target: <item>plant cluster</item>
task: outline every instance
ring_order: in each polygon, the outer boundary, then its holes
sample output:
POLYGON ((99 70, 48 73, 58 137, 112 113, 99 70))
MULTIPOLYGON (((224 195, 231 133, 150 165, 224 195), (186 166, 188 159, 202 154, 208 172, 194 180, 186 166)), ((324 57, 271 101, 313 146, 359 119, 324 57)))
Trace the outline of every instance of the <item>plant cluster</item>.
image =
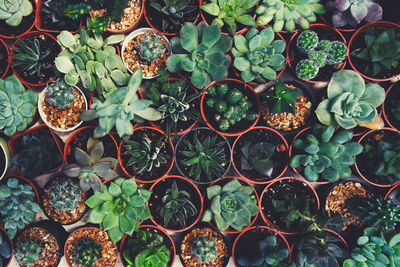
POLYGON ((0 20, 4 20, 6 24, 13 27, 17 27, 22 21, 23 17, 29 16, 33 11, 33 7, 30 1, 28 0, 0 0, 0 20))
POLYGON ((267 90, 263 91, 260 95, 260 99, 268 105, 269 109, 269 113, 274 114, 281 113, 285 112, 295 114, 295 104, 298 97, 302 94, 302 90, 298 88, 293 88, 288 87, 285 83, 280 80, 278 80, 274 86, 274 90, 267 90))
POLYGON ((126 180, 122 178, 118 178, 109 183, 109 186, 103 185, 103 192, 94 191, 94 195, 87 199, 85 203, 92 209, 90 212, 87 222, 101 225, 100 228, 107 231, 113 243, 116 243, 122 239, 125 234, 132 235, 133 231, 138 231, 139 227, 140 221, 148 219, 151 217, 149 210, 145 203, 150 199, 151 192, 144 189, 139 189, 134 179, 130 179, 126 180))
POLYGON ((273 163, 271 158, 276 149, 276 145, 266 142, 262 142, 248 141, 241 149, 242 154, 241 159, 241 170, 255 170, 260 174, 267 177, 271 177, 274 167, 273 163))
POLYGON ((212 86, 207 89, 207 93, 210 97, 206 102, 207 106, 215 111, 214 119, 218 124, 219 129, 222 131, 227 131, 231 127, 243 120, 252 121, 256 120, 258 116, 257 112, 252 111, 253 104, 244 93, 240 90, 236 88, 231 88, 225 83, 222 83, 212 86))
POLYGON ((26 91, 19 79, 14 75, 8 77, 4 80, 0 79, 0 129, 4 130, 4 133, 8 136, 14 135, 16 131, 23 131, 32 120, 36 111, 36 108, 38 97, 36 93, 32 91, 26 91))
POLYGON ((50 200, 54 207, 59 210, 64 212, 69 211, 75 209, 78 203, 82 200, 81 195, 81 189, 74 183, 72 179, 63 179, 61 180, 57 180, 55 184, 51 187, 49 195, 50 200))
POLYGON ((293 141, 293 146, 303 154, 294 155, 291 160, 290 164, 293 168, 304 167, 304 176, 311 182, 316 182, 322 179, 332 182, 338 181, 340 177, 345 178, 352 176, 350 166, 354 165, 355 161, 354 156, 362 153, 364 147, 360 144, 355 142, 350 142, 353 136, 353 132, 344 130, 338 131, 335 135, 335 130, 333 126, 327 126, 327 127, 317 124, 312 128, 311 133, 307 134, 303 138, 299 138, 293 141))
POLYGON ((223 186, 215 185, 207 188, 207 198, 210 200, 211 204, 210 208, 206 209, 201 220, 208 222, 214 220, 219 230, 224 231, 231 227, 236 230, 239 231, 251 224, 251 218, 258 214, 259 210, 258 209, 256 197, 253 194, 253 188, 250 186, 243 186, 236 178, 223 186))
POLYGON ((332 19, 333 23, 335 27, 341 27, 349 24, 354 27, 361 23, 361 21, 372 22, 377 21, 382 19, 383 10, 381 6, 373 0, 351 1, 353 0, 335 0, 334 4, 336 8, 333 14, 332 19))
POLYGON ((43 249, 42 246, 38 240, 35 240, 30 238, 28 239, 24 239, 16 242, 14 255, 16 259, 16 260, 20 265, 27 266, 34 266, 34 262, 38 260, 39 260, 41 254, 43 249))
POLYGON ((7 180, 7 184, 0 185, 0 208, 1 220, 3 224, 11 239, 14 237, 18 229, 23 229, 25 225, 33 221, 36 217, 36 212, 42 212, 41 208, 36 202, 36 195, 31 185, 27 184, 20 184, 16 178, 10 178, 7 180))
POLYGON ((75 88, 67 84, 63 81, 55 81, 47 87, 46 88, 48 92, 47 98, 47 102, 52 105, 60 109, 64 109, 70 107, 70 106, 76 97, 74 93, 75 88))
POLYGON ((206 236, 202 235, 201 234, 194 242, 192 246, 193 246, 193 253, 199 261, 204 262, 202 263, 207 263, 216 258, 217 256, 217 245, 215 241, 215 240, 207 238, 206 236))
POLYGON ((97 266, 96 261, 97 260, 102 258, 102 254, 103 246, 97 241, 91 238, 82 238, 78 240, 78 242, 74 245, 74 249, 71 253, 71 257, 73 258, 75 264, 76 264, 87 267, 93 267, 97 266))
POLYGON ((11 245, 5 236, 3 232, 1 232, 0 237, 0 266, 4 266, 8 263, 3 261, 3 257, 5 259, 10 259, 11 255, 11 245))
POLYGON ((277 74, 276 72, 281 70, 285 67, 286 59, 282 54, 285 50, 286 45, 284 40, 274 40, 275 36, 271 26, 260 31, 254 28, 250 28, 245 35, 234 35, 234 46, 232 49, 232 54, 234 58, 233 66, 241 72, 241 78, 245 83, 253 81, 253 80, 260 83, 264 83, 270 80, 275 80, 277 74))
POLYGON ((342 62, 347 56, 347 48, 345 44, 341 41, 319 40, 318 34, 314 31, 308 30, 309 31, 304 31, 298 36, 297 41, 297 47, 300 52, 307 54, 307 58, 300 61, 296 66, 296 73, 299 78, 304 80, 308 80, 312 79, 316 77, 319 71, 319 69, 324 67, 327 65, 333 65, 342 62))

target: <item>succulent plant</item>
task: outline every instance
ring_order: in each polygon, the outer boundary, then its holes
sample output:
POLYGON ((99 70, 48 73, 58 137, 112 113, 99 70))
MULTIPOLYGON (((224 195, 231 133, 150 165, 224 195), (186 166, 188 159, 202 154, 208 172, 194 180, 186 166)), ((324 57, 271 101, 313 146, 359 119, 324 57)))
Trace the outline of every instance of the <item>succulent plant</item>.
POLYGON ((202 235, 201 235, 193 242, 192 247, 193 254, 196 256, 197 260, 202 262, 205 263, 209 263, 211 260, 216 259, 217 255, 217 245, 215 241, 215 240, 207 238, 206 236, 202 235))
POLYGON ((213 25, 217 25, 222 28, 226 23, 228 31, 231 35, 235 35, 237 28, 236 22, 247 26, 257 26, 253 16, 249 14, 254 7, 255 7, 259 0, 246 0, 242 1, 240 0, 226 1, 210 0, 210 2, 205 4, 201 5, 201 9, 212 16, 215 17, 212 22, 213 25))
POLYGON ((10 242, 6 239, 9 239, 4 235, 3 230, 0 234, 0 266, 4 266, 7 265, 7 260, 8 258, 10 261, 12 249, 10 242), (6 261, 4 261, 5 259, 6 261))
POLYGON ((63 170, 64 174, 70 177, 79 177, 80 181, 80 186, 82 191, 86 192, 91 188, 95 191, 102 191, 102 183, 100 177, 104 179, 110 179, 118 177, 118 174, 113 171, 113 168, 118 164, 118 160, 111 157, 103 157, 104 153, 104 146, 102 142, 94 138, 90 137, 87 142, 86 148, 87 152, 78 147, 74 150, 74 157, 77 163, 68 164, 63 170))
POLYGON ((347 56, 347 48, 345 44, 343 42, 339 41, 332 41, 324 40, 322 41, 321 41, 319 46, 321 50, 325 53, 327 57, 326 61, 326 65, 331 65, 339 63, 343 61, 347 56))
POLYGON ((74 93, 75 88, 67 84, 63 81, 56 81, 46 87, 47 91, 48 91, 47 100, 48 103, 60 109, 64 109, 70 107, 70 106, 76 97, 74 93))
POLYGON ((132 166, 132 167, 136 175, 145 172, 150 172, 154 168, 159 168, 162 164, 166 164, 167 160, 164 153, 162 149, 165 143, 164 139, 158 142, 154 142, 146 135, 148 134, 143 134, 141 141, 142 142, 138 142, 133 140, 126 140, 124 146, 123 146, 129 159, 127 166, 132 166))
POLYGON ((308 56, 309 60, 313 61, 315 67, 317 68, 321 68, 325 66, 327 61, 327 54, 323 51, 310 51, 308 54, 308 56))
POLYGON ((230 50, 232 43, 232 38, 225 35, 221 35, 221 31, 217 25, 207 25, 204 21, 195 26, 193 23, 185 23, 181 29, 180 33, 180 37, 175 37, 171 39, 171 45, 173 54, 169 56, 166 63, 167 67, 170 72, 177 72, 183 70, 191 73, 191 83, 198 88, 204 88, 213 81, 219 81, 225 79, 228 73, 227 69, 230 65, 230 58, 226 53, 230 50))
POLYGON ((82 200, 81 195, 81 190, 78 185, 74 183, 73 179, 58 179, 51 185, 49 195, 50 200, 54 207, 59 210, 64 212, 69 211, 75 209, 78 203, 82 200))
POLYGON ((314 61, 310 59, 302 59, 296 66, 296 73, 297 77, 303 80, 310 80, 316 77, 319 71, 319 67, 317 67, 314 61))
POLYGON ((87 14, 88 14, 91 8, 91 6, 90 4, 86 2, 82 2, 82 3, 69 4, 66 8, 63 9, 65 16, 73 20, 79 20, 82 15, 87 14))
POLYGON ((325 13, 325 9, 323 5, 319 3, 321 1, 319 0, 263 0, 257 8, 255 12, 258 14, 256 21, 258 26, 264 26, 272 21, 274 22, 272 26, 275 32, 280 32, 284 28, 291 33, 296 28, 296 24, 298 24, 300 28, 304 30, 308 29, 310 23, 316 22, 317 18, 315 14, 321 14, 325 13))
POLYGON ((345 178, 352 176, 350 166, 354 165, 355 161, 354 156, 359 154, 363 151, 363 147, 361 144, 354 142, 350 142, 354 134, 350 131, 341 130, 335 134, 335 130, 333 126, 326 127, 319 124, 316 124, 312 129, 311 133, 306 135, 302 138, 298 138, 293 141, 293 146, 301 153, 306 153, 304 154, 297 154, 292 157, 290 164, 293 168, 304 167, 304 175, 310 182, 314 182, 322 180, 333 182, 337 181, 340 177, 345 178))
POLYGON ((306 53, 309 51, 311 51, 318 47, 319 41, 319 37, 317 33, 313 31, 309 30, 301 32, 297 39, 296 45, 297 47, 301 52, 306 53))
POLYGON ((4 80, 0 80, 0 129, 4 130, 4 133, 9 136, 14 135, 16 131, 23 131, 27 126, 27 124, 31 122, 36 111, 36 106, 38 97, 36 93, 32 91, 26 91, 19 79, 15 75, 11 75, 4 80))
POLYGON ((161 267, 167 267, 170 260, 171 254, 170 250, 164 244, 164 238, 162 235, 148 231, 143 230, 139 230, 136 234, 134 238, 129 238, 122 252, 123 259, 127 262, 127 267, 137 267, 141 266, 146 267, 156 266, 161 267))
POLYGON ((132 135, 133 133, 133 126, 131 123, 132 120, 139 122, 146 120, 156 121, 161 119, 161 113, 150 106, 152 102, 148 100, 139 99, 137 93, 142 81, 142 71, 139 67, 133 74, 130 79, 127 87, 122 87, 108 95, 105 101, 95 97, 93 99, 91 107, 93 109, 85 111, 80 115, 80 119, 84 121, 89 121, 99 117, 99 124, 94 131, 94 137, 97 138, 105 136, 115 126, 119 136, 132 135))
POLYGON ((59 54, 55 60, 55 64, 58 71, 65 75, 64 79, 67 84, 73 86, 82 83, 83 87, 91 91, 96 89, 100 96, 105 98, 122 86, 127 85, 130 77, 123 63, 121 58, 117 53, 114 45, 123 42, 125 35, 112 35, 104 40, 100 34, 92 34, 83 27, 79 29, 79 33, 74 35, 67 31, 62 31, 57 37, 58 42, 64 50, 59 54))
POLYGON ((215 185, 207 188, 207 197, 211 203, 211 207, 205 210, 202 220, 209 223, 213 218, 217 226, 220 231, 224 231, 231 227, 236 230, 240 231, 251 223, 251 218, 259 213, 256 197, 253 194, 253 188, 250 186, 243 186, 237 179, 233 179, 222 187, 218 185, 215 185))
POLYGON ((362 77, 354 71, 350 70, 342 70, 334 73, 329 83, 327 91, 328 99, 323 100, 318 106, 316 110, 316 114, 320 122, 326 125, 338 125, 345 129, 350 129, 355 127, 360 123, 373 122, 377 115, 377 111, 376 108, 381 105, 385 98, 385 92, 383 88, 377 84, 371 83, 366 85, 362 77))
POLYGON ((351 52, 351 55, 368 63, 364 65, 364 72, 371 72, 374 76, 379 74, 384 71, 388 71, 392 69, 396 69, 398 67, 400 58, 400 41, 397 36, 396 28, 392 28, 382 31, 369 28, 365 31, 364 38, 365 45, 351 52))
POLYGON ((122 239, 125 234, 132 235, 133 231, 138 231, 139 227, 140 221, 148 219, 151 217, 150 212, 146 204, 150 197, 151 193, 150 191, 143 189, 139 189, 134 178, 126 180, 122 178, 117 178, 108 185, 110 186, 103 185, 103 192, 94 191, 94 195, 86 200, 86 204, 91 208, 87 222, 101 225, 100 228, 107 231, 112 241, 116 243, 122 239), (106 209, 102 207, 109 207, 106 209))
POLYGON ((36 266, 35 261, 39 260, 41 254, 43 249, 42 246, 38 240, 35 240, 31 238, 28 239, 18 240, 15 245, 14 255, 16 260, 21 266, 25 266, 30 267, 36 266))
POLYGON ((36 202, 36 195, 32 187, 28 184, 20 184, 16 178, 9 178, 6 185, 0 185, 0 207, 1 221, 4 225, 4 227, 8 233, 11 239, 15 236, 17 229, 23 229, 25 225, 33 221, 36 217, 36 212, 42 212, 41 208, 36 202))
POLYGON ((22 172, 23 176, 30 178, 35 178, 42 174, 49 173, 53 169, 57 168, 62 164, 63 160, 58 147, 52 135, 48 133, 36 137, 35 135, 30 136, 24 135, 22 138, 22 150, 18 153, 12 158, 12 163, 20 167, 22 172))
POLYGON ((259 267, 258 266, 268 267, 277 266, 285 266, 286 262, 285 261, 289 255, 289 250, 286 248, 280 248, 277 243, 277 239, 275 235, 268 235, 262 239, 253 243, 255 249, 251 251, 251 254, 240 256, 237 257, 237 261, 240 266, 259 267))
POLYGON ((259 31, 254 28, 250 28, 245 35, 234 35, 234 46, 232 49, 232 53, 234 57, 233 67, 240 71, 242 80, 246 83, 254 80, 260 83, 264 83, 270 80, 275 80, 277 73, 275 72, 282 70, 285 66, 285 58, 282 54, 285 50, 286 45, 284 40, 274 40, 275 35, 271 27, 259 31))
POLYGON ((349 24, 354 27, 361 23, 362 19, 368 22, 374 22, 382 19, 383 9, 379 4, 374 2, 376 0, 359 0, 355 1, 351 0, 335 0, 334 3, 336 9, 333 14, 332 19, 333 23, 335 27, 341 27, 349 24))
POLYGON ((248 141, 241 149, 242 154, 241 159, 241 170, 255 170, 260 174, 267 177, 271 177, 273 170, 273 163, 271 158, 276 148, 276 146, 270 143, 266 142, 262 142, 248 141))
POLYGON ((171 188, 167 190, 162 198, 162 203, 161 214, 164 220, 163 223, 164 226, 168 227, 168 225, 178 225, 183 228, 186 228, 188 218, 197 214, 198 210, 197 209, 190 199, 190 194, 186 191, 178 189, 177 185, 175 180, 174 180, 171 188))
POLYGON ((78 265, 88 267, 93 267, 97 266, 96 261, 97 260, 102 258, 102 253, 103 247, 101 243, 91 238, 82 238, 78 240, 78 242, 74 245, 74 249, 71 253, 71 257, 73 262, 78 265))
POLYGON ((222 176, 226 170, 226 166, 227 156, 225 152, 226 143, 225 139, 217 142, 218 134, 210 134, 206 137, 200 136, 200 140, 196 130, 194 131, 193 140, 185 140, 181 143, 184 159, 179 163, 189 168, 190 167, 188 175, 191 180, 199 181, 206 177, 210 181, 211 181, 222 176))
POLYGON ((227 131, 230 127, 234 127, 236 123, 237 123, 243 120, 252 121, 256 120, 258 116, 257 112, 252 111, 253 104, 244 93, 240 90, 236 88, 231 88, 225 83, 221 83, 207 88, 207 94, 211 96, 206 102, 207 106, 215 111, 214 117, 216 122, 218 123, 218 126, 221 131, 227 131))
POLYGON ((152 35, 148 34, 145 34, 143 38, 138 44, 138 53, 141 59, 145 61, 151 62, 159 58, 162 53, 163 53, 164 49, 163 49, 161 40, 160 35, 156 34, 152 35))
POLYGON ((48 25, 46 22, 46 28, 57 29, 59 30, 68 28, 69 27, 77 29, 79 26, 79 22, 76 22, 71 19, 67 17, 65 13, 69 3, 78 1, 62 0, 43 0, 42 5, 40 10, 42 18, 42 22, 46 18, 45 20, 48 21, 48 25))
POLYGON ((274 86, 272 90, 266 90, 262 92, 259 96, 262 101, 266 103, 269 108, 269 113, 274 114, 286 112, 295 114, 295 103, 298 97, 302 94, 302 90, 298 88, 291 88, 287 86, 283 81, 278 80, 274 86))
POLYGON ((33 12, 33 7, 30 1, 28 0, 0 0, 0 20, 4 20, 7 25, 15 27, 19 25, 20 25, 21 21, 22 21, 23 17, 28 16, 33 12))

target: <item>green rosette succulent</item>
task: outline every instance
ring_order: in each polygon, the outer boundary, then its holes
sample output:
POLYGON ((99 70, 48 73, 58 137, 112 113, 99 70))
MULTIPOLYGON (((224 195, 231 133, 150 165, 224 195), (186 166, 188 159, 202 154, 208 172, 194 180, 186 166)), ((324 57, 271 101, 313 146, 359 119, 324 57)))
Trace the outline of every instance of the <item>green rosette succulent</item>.
POLYGON ((33 12, 33 7, 30 1, 28 0, 0 0, 0 20, 5 20, 5 23, 9 25, 10 26, 16 27, 16 26, 20 25, 21 21, 22 21, 23 17, 28 16, 33 12))

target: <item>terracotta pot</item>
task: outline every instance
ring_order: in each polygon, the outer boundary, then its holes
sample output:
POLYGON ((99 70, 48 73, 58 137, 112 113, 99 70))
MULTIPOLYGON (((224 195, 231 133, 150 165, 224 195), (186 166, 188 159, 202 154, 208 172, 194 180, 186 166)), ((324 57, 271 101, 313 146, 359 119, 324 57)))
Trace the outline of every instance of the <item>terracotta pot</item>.
MULTIPOLYGON (((386 194, 384 199, 387 200, 393 196, 393 197, 397 197, 400 192, 400 182, 399 182, 395 184, 394 184, 392 188, 390 188, 388 192, 386 194)), ((395 204, 399 205, 400 197, 397 204, 396 202, 395 204)), ((393 201, 395 202, 397 201, 393 201)))
POLYGON ((129 27, 124 30, 106 30, 107 33, 114 34, 126 34, 131 32, 136 29, 139 25, 143 16, 144 10, 144 4, 145 0, 142 0, 141 9, 139 16, 136 22, 129 27))
MULTIPOLYGON (((24 32, 23 32, 16 36, 16 37, 20 38, 24 35, 28 33, 32 30, 35 25, 36 17, 37 3, 35 3, 39 0, 29 0, 32 5, 33 9, 32 14, 35 16, 32 22, 32 25, 24 32)), ((1 33, 0 32, 0 36, 1 38, 10 39, 14 39, 15 36, 11 35, 4 35, 1 33)), ((16 29, 19 27, 15 27, 9 26, 16 29)), ((26 17, 23 17, 23 21, 24 19, 26 17)))
MULTIPOLYGON (((385 100, 382 104, 382 111, 385 122, 392 128, 397 130, 400 131, 400 129, 396 128, 395 123, 391 120, 393 120, 393 117, 390 116, 391 112, 388 109, 388 104, 384 104, 388 101, 392 99, 389 98, 391 98, 389 94, 395 90, 398 90, 399 92, 398 94, 400 95, 400 91, 399 88, 396 89, 397 84, 398 83, 390 85, 390 86, 386 92, 385 100)), ((397 123, 400 124, 400 122, 397 123)))
POLYGON ((8 73, 8 72, 10 68, 10 52, 7 45, 6 44, 1 38, 0 40, 0 46, 3 46, 5 48, 7 55, 7 66, 5 70, 3 75, 0 78, 3 79, 5 78, 8 73))

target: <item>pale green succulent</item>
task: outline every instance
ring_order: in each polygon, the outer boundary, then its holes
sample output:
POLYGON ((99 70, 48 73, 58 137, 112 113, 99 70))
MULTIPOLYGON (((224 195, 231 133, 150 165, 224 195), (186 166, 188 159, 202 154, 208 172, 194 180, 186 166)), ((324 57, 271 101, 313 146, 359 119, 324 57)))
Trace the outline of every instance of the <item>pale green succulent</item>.
POLYGON ((0 0, 0 20, 5 20, 5 21, 8 25, 16 27, 20 24, 24 16, 29 16, 33 11, 33 7, 30 1, 28 0, 0 0))

